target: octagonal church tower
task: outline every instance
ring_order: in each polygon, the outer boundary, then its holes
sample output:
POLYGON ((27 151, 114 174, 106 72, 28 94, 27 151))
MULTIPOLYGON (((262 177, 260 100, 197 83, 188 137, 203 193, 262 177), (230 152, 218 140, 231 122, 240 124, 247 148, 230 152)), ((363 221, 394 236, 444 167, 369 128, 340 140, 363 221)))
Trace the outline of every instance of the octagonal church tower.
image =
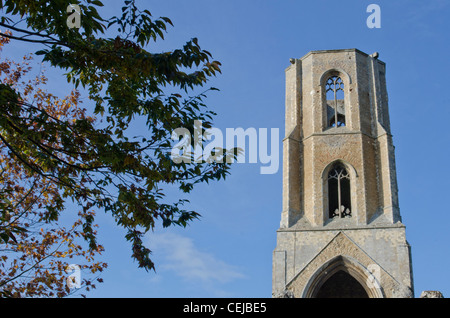
POLYGON ((280 225, 277 235, 277 245, 273 253, 273 297, 322 298, 349 298, 414 297, 410 248, 405 235, 405 227, 401 221, 398 199, 394 149, 390 127, 385 73, 387 65, 378 59, 378 53, 369 55, 356 49, 313 51, 299 59, 291 59, 291 64, 286 70, 286 104, 285 137, 283 143, 283 206, 280 225))

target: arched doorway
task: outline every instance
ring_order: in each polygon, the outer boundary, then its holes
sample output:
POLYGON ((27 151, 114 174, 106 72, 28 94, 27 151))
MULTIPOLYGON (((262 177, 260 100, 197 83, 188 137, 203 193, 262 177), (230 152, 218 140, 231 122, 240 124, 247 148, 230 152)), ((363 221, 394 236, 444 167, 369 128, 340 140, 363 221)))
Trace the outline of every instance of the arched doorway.
POLYGON ((363 286, 354 278, 351 275, 344 271, 340 270, 332 276, 325 281, 318 291, 315 298, 369 298, 369 297, 363 286))
POLYGON ((339 256, 322 265, 310 279, 304 291, 303 297, 310 298, 384 298, 381 288, 376 288, 374 284, 368 285, 370 272, 356 261, 347 257, 339 256))

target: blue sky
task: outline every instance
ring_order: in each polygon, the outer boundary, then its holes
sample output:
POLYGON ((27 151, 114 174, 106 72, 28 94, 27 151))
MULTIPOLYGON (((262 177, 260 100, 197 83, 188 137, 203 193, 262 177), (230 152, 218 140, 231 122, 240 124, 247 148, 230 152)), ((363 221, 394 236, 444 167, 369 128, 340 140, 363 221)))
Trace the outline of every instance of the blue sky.
MULTIPOLYGON (((400 206, 408 240, 412 247, 413 269, 416 298, 424 290, 440 290, 446 296, 450 296, 450 279, 448 275, 450 231, 449 180, 446 173, 450 154, 450 131, 448 127, 450 115, 450 99, 448 90, 450 11, 450 2, 443 0, 417 1, 398 0, 392 1, 342 1, 196 0, 169 0, 165 1, 139 1, 140 7, 150 10, 154 16, 168 16, 175 25, 168 30, 165 41, 159 41, 149 50, 162 51, 178 48, 191 38, 197 37, 202 48, 211 52, 222 64, 222 74, 209 83, 221 90, 208 95, 207 104, 218 113, 214 126, 220 128, 278 128, 280 132, 279 152, 280 160, 284 129, 285 69, 289 64, 289 58, 300 58, 312 50, 356 48, 369 54, 377 51, 387 66, 387 82, 392 131, 395 144, 400 206), (368 29, 366 7, 373 2, 381 7, 381 29, 368 29)), ((271 175, 260 175, 260 164, 241 163, 234 166, 228 180, 200 186, 187 198, 191 201, 190 208, 199 210, 203 217, 186 228, 157 229, 146 237, 156 265, 156 273, 140 270, 130 256, 130 246, 124 239, 124 234, 109 216, 101 212, 98 216, 100 242, 107 248, 102 258, 110 265, 103 276, 104 282, 87 297, 271 297, 272 257, 281 215, 282 169, 271 175)), ((120 15, 121 1, 105 1, 105 16, 120 15)), ((51 79, 56 93, 66 90, 56 73, 51 79)), ((18 45, 11 52, 18 52, 29 47, 18 45)))

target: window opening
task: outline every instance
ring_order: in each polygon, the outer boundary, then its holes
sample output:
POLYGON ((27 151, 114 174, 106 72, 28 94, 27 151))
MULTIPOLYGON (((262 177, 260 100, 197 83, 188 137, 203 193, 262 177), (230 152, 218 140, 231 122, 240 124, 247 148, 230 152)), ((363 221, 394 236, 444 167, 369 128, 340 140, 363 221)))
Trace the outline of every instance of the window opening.
POLYGON ((342 164, 338 164, 328 173, 328 188, 329 217, 332 218, 339 217, 337 218, 351 217, 351 204, 350 181, 350 177, 347 171, 342 164))
POLYGON ((344 96, 344 83, 341 78, 342 77, 336 76, 331 76, 326 83, 326 90, 327 102, 331 102, 329 103, 332 104, 332 115, 327 117, 329 118, 328 123, 328 127, 340 127, 345 126, 344 96))

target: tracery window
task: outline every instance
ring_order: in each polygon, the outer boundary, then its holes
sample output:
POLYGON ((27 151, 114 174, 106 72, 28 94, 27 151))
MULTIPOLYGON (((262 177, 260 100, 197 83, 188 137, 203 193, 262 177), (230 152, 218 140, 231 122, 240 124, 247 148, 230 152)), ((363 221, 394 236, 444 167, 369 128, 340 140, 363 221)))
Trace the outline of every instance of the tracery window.
POLYGON ((351 217, 351 204, 350 181, 350 176, 348 172, 345 168, 342 163, 336 163, 330 171, 328 175, 328 193, 329 215, 329 219, 337 217, 342 218, 347 217, 351 217))
POLYGON ((340 127, 345 126, 345 118, 344 95, 344 83, 340 76, 332 76, 327 79, 326 85, 327 107, 327 123, 328 127, 340 127))

